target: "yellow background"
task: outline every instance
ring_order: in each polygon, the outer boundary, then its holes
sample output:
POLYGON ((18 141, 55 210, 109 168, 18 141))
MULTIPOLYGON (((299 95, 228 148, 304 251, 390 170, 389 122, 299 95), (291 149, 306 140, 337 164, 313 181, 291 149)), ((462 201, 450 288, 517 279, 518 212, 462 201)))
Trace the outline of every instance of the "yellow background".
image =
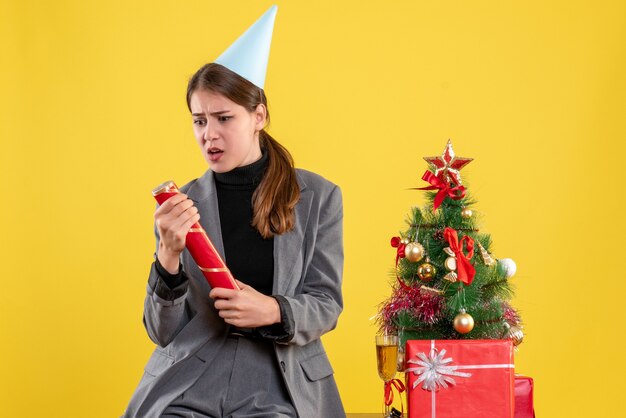
MULTIPOLYGON (((292 151, 298 166, 315 171, 342 186, 345 203, 345 309, 337 330, 324 337, 347 412, 379 411, 383 388, 376 372, 373 338, 376 328, 369 319, 390 292, 388 273, 395 259, 388 239, 404 228, 404 219, 411 206, 423 204, 423 193, 406 189, 422 185, 423 156, 439 155, 450 137, 458 155, 476 158, 462 173, 478 203, 483 230, 492 233, 496 257, 514 257, 518 266, 515 303, 525 319, 526 340, 516 358, 516 370, 536 378, 536 408, 540 417, 614 417, 621 413, 624 372, 622 348, 624 342, 623 181, 626 51, 626 4, 622 1, 280 1, 266 85, 272 116, 271 132, 292 151)), ((122 413, 153 347, 141 323, 143 298, 153 249, 151 188, 169 177, 182 184, 202 174, 207 167, 196 147, 184 100, 186 81, 195 70, 218 55, 273 3, 269 1, 64 1, 2 0, 0 16, 0 117, 2 200, 0 207, 2 298, 0 305, 0 415, 10 417, 114 417, 122 413)))

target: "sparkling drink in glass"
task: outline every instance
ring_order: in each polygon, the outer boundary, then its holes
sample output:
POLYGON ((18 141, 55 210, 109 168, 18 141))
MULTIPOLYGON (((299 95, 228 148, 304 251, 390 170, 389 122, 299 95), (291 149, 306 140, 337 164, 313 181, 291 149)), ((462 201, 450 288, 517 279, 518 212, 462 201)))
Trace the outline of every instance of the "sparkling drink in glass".
MULTIPOLYGON (((378 335, 375 337, 376 345, 377 364, 379 377, 386 383, 392 380, 395 376, 397 368, 398 354, 398 337, 395 335, 378 335)), ((384 416, 388 418, 390 411, 390 405, 387 405, 384 401, 384 416)))

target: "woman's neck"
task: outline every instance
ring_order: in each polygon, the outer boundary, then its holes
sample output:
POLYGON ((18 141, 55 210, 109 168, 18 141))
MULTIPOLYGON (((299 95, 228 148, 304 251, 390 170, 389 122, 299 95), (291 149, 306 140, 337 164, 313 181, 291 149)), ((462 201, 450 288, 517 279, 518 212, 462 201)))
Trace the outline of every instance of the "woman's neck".
POLYGON ((237 167, 230 171, 223 173, 214 173, 215 181, 220 184, 229 185, 258 185, 261 181, 268 163, 268 156, 267 152, 263 152, 259 160, 245 166, 237 167))

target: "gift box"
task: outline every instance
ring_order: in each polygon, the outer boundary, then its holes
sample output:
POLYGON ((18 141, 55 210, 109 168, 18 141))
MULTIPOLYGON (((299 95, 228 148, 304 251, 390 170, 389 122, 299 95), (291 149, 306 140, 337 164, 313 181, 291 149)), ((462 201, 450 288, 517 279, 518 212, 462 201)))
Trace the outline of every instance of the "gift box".
POLYGON ((534 386, 533 379, 529 377, 517 375, 515 378, 515 387, 514 391, 515 395, 515 418, 534 418, 535 416, 534 410, 533 393, 534 386))
POLYGON ((514 379, 513 346, 510 340, 408 340, 405 347, 406 362, 408 418, 514 418, 514 379))

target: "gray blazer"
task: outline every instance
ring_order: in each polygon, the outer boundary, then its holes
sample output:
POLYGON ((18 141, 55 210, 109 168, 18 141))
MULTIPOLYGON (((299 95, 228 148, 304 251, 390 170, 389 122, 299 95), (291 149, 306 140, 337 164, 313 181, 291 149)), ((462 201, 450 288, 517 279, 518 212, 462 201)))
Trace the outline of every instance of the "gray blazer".
MULTIPOLYGON (((273 294, 284 295, 293 314, 294 324, 294 336, 288 343, 274 343, 278 361, 281 366, 287 387, 299 417, 346 417, 333 376, 333 371, 319 337, 334 328, 343 305, 341 290, 343 267, 342 221, 343 217, 342 197, 339 187, 313 173, 298 169, 297 176, 302 195, 296 207, 296 224, 293 231, 274 237, 274 271, 273 294)), ((189 281, 173 290, 168 300, 159 297, 154 288, 165 285, 154 268, 151 270, 144 309, 144 322, 148 335, 157 346, 145 367, 145 372, 128 405, 123 417, 158 417, 167 406, 197 380, 225 341, 229 327, 218 315, 208 294, 211 289, 186 249, 180 257, 189 281)), ((182 190, 197 203, 201 217, 200 221, 219 253, 224 257, 216 191, 212 171, 208 170, 202 177, 186 185, 182 190)))

